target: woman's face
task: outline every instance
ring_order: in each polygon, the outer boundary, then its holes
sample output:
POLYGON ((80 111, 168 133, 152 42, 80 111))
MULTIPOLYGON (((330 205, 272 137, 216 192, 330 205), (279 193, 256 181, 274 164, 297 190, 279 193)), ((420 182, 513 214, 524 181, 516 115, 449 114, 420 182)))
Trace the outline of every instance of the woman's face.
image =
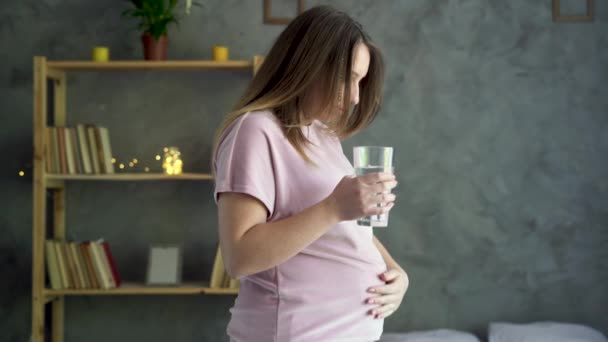
MULTIPOLYGON (((358 44, 354 46, 353 56, 352 74, 350 78, 351 83, 350 88, 350 99, 351 105, 356 105, 359 101, 359 86, 360 82, 367 74, 370 62, 370 55, 369 50, 365 44, 358 44)), ((337 103, 338 113, 329 113, 321 107, 324 94, 324 89, 326 88, 322 81, 318 81, 311 90, 309 112, 314 118, 324 121, 335 114, 341 114, 346 112, 350 108, 343 108, 342 97, 340 94, 335 100, 337 103)), ((344 86, 343 84, 338 94, 344 93, 344 86)))

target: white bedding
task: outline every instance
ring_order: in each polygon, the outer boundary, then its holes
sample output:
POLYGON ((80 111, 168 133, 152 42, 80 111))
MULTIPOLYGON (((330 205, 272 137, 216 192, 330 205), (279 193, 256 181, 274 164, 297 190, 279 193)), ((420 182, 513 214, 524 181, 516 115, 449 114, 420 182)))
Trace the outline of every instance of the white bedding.
POLYGON ((608 342, 605 336, 600 332, 587 326, 567 323, 549 322, 537 322, 525 324, 519 324, 500 322, 495 322, 490 324, 488 333, 489 342, 608 342))
POLYGON ((385 333, 379 341, 382 342, 481 342, 478 338, 472 334, 465 332, 446 329, 437 329, 439 330, 417 331, 405 333, 385 333))

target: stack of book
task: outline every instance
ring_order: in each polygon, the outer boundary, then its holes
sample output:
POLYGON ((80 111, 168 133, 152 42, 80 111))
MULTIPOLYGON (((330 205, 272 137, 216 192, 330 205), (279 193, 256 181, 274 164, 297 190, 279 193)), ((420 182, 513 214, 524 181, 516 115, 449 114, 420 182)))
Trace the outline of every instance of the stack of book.
POLYGON ((230 277, 227 272, 226 272, 219 245, 218 244, 216 255, 213 266, 210 282, 210 288, 239 288, 239 281, 230 277))
POLYGON ((47 127, 46 142, 46 151, 47 155, 46 162, 46 169, 48 173, 61 174, 114 174, 114 166, 112 162, 112 154, 110 142, 109 132, 107 128, 90 124, 79 124, 74 127, 65 127, 61 126, 47 127))
POLYGON ((79 242, 52 240, 46 240, 45 245, 45 251, 47 271, 50 283, 52 289, 109 289, 119 287, 121 283, 121 279, 118 273, 108 242, 103 240, 79 242))

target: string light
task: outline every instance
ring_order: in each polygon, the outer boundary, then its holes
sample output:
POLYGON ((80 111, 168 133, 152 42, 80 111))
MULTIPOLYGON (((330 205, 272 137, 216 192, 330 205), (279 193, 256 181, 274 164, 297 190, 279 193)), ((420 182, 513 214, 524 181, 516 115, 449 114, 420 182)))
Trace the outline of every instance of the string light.
MULTIPOLYGON (((116 166, 121 172, 153 172, 156 168, 156 164, 149 166, 142 165, 138 167, 141 158, 135 157, 130 157, 127 161, 121 162, 119 157, 115 156, 111 158, 112 164, 116 166)), ((172 168, 164 173, 169 174, 181 174, 182 162, 180 156, 179 158, 180 153, 178 149, 174 147, 163 147, 162 151, 164 152, 165 156, 174 156, 169 159, 163 161, 163 156, 159 154, 154 155, 154 159, 160 162, 161 169, 163 163, 172 163, 172 168)), ((18 175, 21 177, 25 176, 26 169, 18 169, 18 175)), ((144 160, 149 161, 146 157, 144 160)))
MULTIPOLYGON (((167 156, 172 155, 173 157, 164 161, 166 163, 167 162, 172 163, 172 168, 164 173, 171 174, 180 174, 182 167, 182 162, 180 156, 179 158, 180 153, 178 149, 174 147, 164 147, 163 151, 167 156)), ((111 158, 112 165, 117 165, 120 171, 126 171, 130 168, 136 170, 147 172, 151 172, 151 167, 147 166, 142 166, 141 168, 137 168, 139 162, 139 158, 135 157, 131 158, 130 161, 122 163, 119 162, 118 157, 115 156, 111 158)), ((23 178, 26 174, 26 170, 30 169, 32 165, 27 164, 25 169, 18 169, 18 176, 23 178)), ((161 168, 163 163, 161 155, 158 154, 153 158, 157 161, 161 161, 161 168)))
POLYGON ((182 161, 180 157, 181 153, 177 147, 164 147, 164 160, 162 166, 164 173, 170 175, 176 175, 182 173, 182 161))

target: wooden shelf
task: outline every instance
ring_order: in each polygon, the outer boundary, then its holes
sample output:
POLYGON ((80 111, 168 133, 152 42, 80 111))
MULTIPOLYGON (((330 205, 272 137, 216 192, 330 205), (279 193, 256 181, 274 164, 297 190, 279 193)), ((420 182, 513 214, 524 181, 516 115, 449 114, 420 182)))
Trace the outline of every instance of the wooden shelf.
POLYGON ((47 180, 84 181, 140 181, 163 180, 213 180, 213 175, 202 173, 184 173, 177 175, 168 175, 161 173, 126 173, 104 174, 46 174, 45 175, 47 180))
POLYGON ((66 296, 143 295, 238 295, 239 289, 232 288, 210 288, 209 282, 185 283, 178 286, 149 286, 144 283, 126 282, 118 288, 106 290, 98 289, 66 289, 56 290, 46 287, 47 271, 45 255, 45 240, 51 236, 56 239, 65 240, 66 234, 66 213, 67 209, 66 196, 68 183, 85 181, 213 181, 213 175, 206 173, 185 173, 178 175, 165 175, 159 170, 155 172, 119 172, 112 174, 60 174, 46 173, 47 132, 49 121, 58 126, 65 126, 67 121, 67 104, 68 74, 72 72, 183 71, 227 70, 231 72, 251 72, 254 76, 263 62, 263 56, 254 56, 250 61, 244 60, 215 61, 209 60, 179 60, 157 61, 131 60, 115 60, 107 62, 97 62, 89 60, 48 60, 46 56, 33 56, 33 127, 34 149, 33 153, 32 236, 32 285, 31 342, 55 341, 60 342, 64 341, 66 296), (52 193, 52 201, 49 196, 48 189, 61 189, 52 193), (47 303, 52 306, 48 312, 53 314, 47 318, 47 303))
POLYGON ((228 61, 198 60, 169 60, 165 61, 121 60, 105 62, 75 60, 73 61, 48 61, 46 66, 50 69, 60 71, 104 71, 119 70, 123 71, 132 70, 192 70, 219 69, 252 70, 253 66, 253 61, 232 60, 228 61))
POLYGON ((211 288, 205 283, 187 283, 177 286, 148 286, 142 283, 123 283, 119 288, 109 289, 65 289, 57 290, 45 288, 44 292, 46 296, 51 296, 49 297, 72 295, 117 295, 194 295, 201 294, 224 295, 234 295, 238 294, 239 289, 229 288, 211 288))

